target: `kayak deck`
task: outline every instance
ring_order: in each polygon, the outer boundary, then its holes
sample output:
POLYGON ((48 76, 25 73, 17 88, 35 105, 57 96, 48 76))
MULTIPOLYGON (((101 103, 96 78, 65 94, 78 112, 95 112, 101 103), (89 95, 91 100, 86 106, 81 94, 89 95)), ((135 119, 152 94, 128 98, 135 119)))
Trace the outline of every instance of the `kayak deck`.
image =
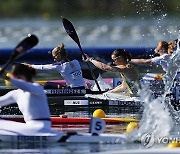
MULTIPOLYGON (((85 97, 86 94, 99 94, 103 92, 96 91, 92 91, 88 89, 72 89, 68 88, 66 89, 45 89, 45 92, 48 98, 49 105, 69 106, 77 107, 80 106, 117 106, 132 107, 136 106, 137 107, 141 107, 143 106, 143 102, 139 101, 135 101, 117 100, 106 100, 90 98, 85 97)), ((10 87, 6 87, 4 88, 0 88, 0 95, 3 95, 10 91, 14 89, 15 88, 10 87)))

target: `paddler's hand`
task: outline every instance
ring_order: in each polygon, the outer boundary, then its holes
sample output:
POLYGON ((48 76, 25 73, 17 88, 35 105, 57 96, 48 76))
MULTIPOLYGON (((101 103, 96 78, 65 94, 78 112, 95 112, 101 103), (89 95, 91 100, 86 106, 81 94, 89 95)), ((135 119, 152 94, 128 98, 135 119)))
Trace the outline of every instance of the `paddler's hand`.
POLYGON ((82 60, 86 62, 90 61, 94 59, 93 57, 90 57, 86 54, 85 53, 82 57, 82 60))
POLYGON ((26 63, 22 63, 23 65, 27 65, 25 66, 31 67, 31 64, 26 63))
POLYGON ((86 62, 88 62, 90 57, 86 54, 83 54, 82 56, 82 60, 86 62))

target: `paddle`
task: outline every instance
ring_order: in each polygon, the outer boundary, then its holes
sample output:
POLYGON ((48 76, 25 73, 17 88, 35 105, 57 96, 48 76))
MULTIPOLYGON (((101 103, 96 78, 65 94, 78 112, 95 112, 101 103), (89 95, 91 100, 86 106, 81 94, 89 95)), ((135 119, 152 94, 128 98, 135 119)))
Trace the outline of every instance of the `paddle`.
MULTIPOLYGON (((62 18, 63 25, 67 33, 77 44, 83 56, 85 56, 85 54, 82 49, 78 36, 74 27, 72 23, 67 19, 63 17, 62 18)), ((99 91, 101 91, 100 87, 92 70, 90 67, 89 63, 87 61, 86 63, 87 65, 89 70, 90 70, 91 75, 97 86, 99 91)))
POLYGON ((10 57, 6 63, 5 63, 0 72, 1 75, 3 72, 9 65, 10 64, 21 55, 25 52, 30 49, 36 45, 37 45, 38 41, 38 39, 35 35, 31 34, 27 34, 29 35, 21 41, 14 49, 10 57))

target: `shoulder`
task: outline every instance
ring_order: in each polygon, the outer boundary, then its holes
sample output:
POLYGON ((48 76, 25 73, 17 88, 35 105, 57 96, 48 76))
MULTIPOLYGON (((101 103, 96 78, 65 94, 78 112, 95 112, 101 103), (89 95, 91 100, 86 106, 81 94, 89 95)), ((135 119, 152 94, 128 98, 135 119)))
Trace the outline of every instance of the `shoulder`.
POLYGON ((44 93, 44 87, 43 86, 39 84, 34 82, 35 83, 31 83, 33 84, 32 91, 36 92, 34 93, 36 94, 40 94, 44 93))
POLYGON ((80 65, 78 60, 75 59, 71 61, 74 65, 80 65))
POLYGON ((14 89, 16 90, 12 90, 7 93, 9 96, 16 97, 22 94, 22 89, 14 89))

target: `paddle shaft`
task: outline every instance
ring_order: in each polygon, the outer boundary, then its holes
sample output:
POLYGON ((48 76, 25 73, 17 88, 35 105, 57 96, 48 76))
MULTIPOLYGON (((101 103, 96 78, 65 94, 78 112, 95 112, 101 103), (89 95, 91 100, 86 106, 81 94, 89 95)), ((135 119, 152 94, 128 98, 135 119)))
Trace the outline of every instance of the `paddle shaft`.
MULTIPOLYGON (((86 62, 87 65, 89 70, 90 70, 91 75, 93 78, 96 84, 99 91, 101 92, 101 89, 98 83, 98 81, 97 81, 95 76, 88 62, 86 62)), ((81 43, 77 43, 81 52, 84 57, 85 55, 85 53, 84 53, 80 44, 81 43)))

